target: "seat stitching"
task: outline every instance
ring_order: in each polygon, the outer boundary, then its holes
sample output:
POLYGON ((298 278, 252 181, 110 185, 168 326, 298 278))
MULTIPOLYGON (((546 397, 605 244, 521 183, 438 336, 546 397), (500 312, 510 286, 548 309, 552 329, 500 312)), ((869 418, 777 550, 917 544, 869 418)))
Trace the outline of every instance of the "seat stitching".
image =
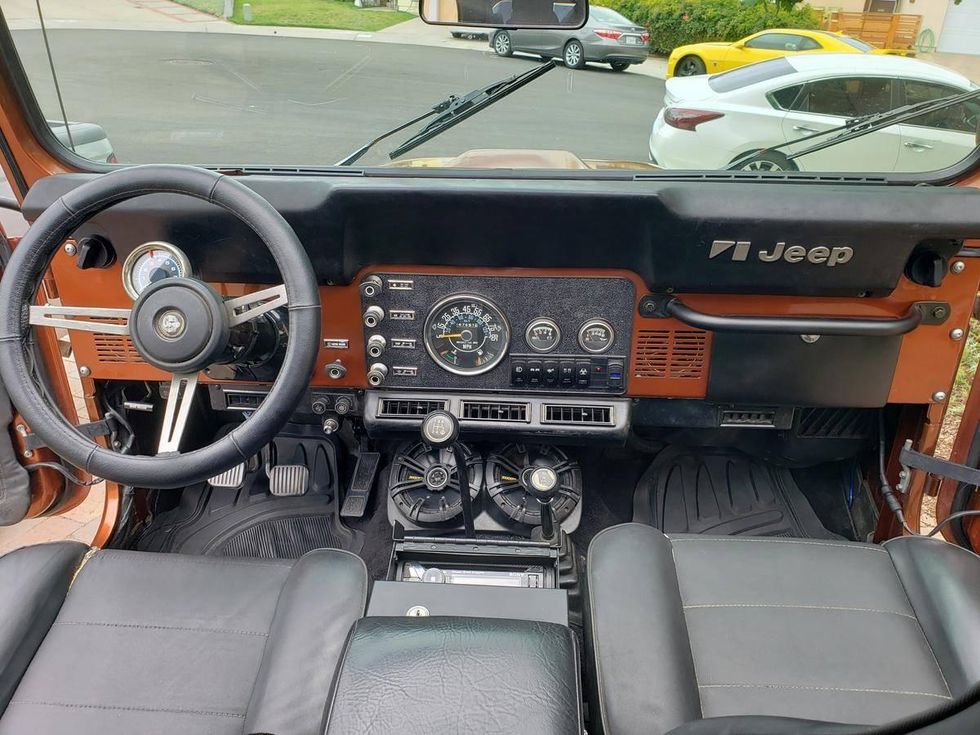
MULTIPOLYGON (((925 632, 917 616, 915 618, 917 627, 927 648, 931 654, 937 670, 950 697, 952 693, 947 680, 932 645, 925 632)), ((911 610, 915 613, 915 607, 902 578, 889 551, 885 550, 889 556, 895 576, 900 588, 905 596, 911 610)))
POLYGON ((132 561, 132 557, 138 555, 138 563, 173 564, 194 564, 202 566, 219 567, 232 566, 245 567, 254 569, 258 566, 290 569, 294 560, 287 560, 257 559, 246 562, 227 561, 222 557, 220 561, 216 559, 196 559, 192 557, 180 556, 176 554, 164 554, 159 557, 149 555, 144 552, 123 552, 123 556, 113 552, 113 555, 100 554, 96 557, 100 563, 120 561, 124 556, 128 557, 126 562, 132 561))
POLYGON ((865 688, 828 687, 816 686, 763 683, 758 684, 740 683, 713 683, 699 685, 699 688, 767 688, 800 690, 863 693, 874 693, 921 696, 952 700, 952 696, 940 694, 914 691, 885 689, 865 688))
POLYGON ((760 604, 738 603, 717 603, 709 604, 684 605, 684 609, 726 608, 767 608, 820 610, 873 613, 894 615, 904 617, 918 622, 914 615, 902 612, 889 610, 857 607, 809 605, 801 604, 760 604))
POLYGON ((86 626, 143 629, 148 630, 165 630, 222 634, 232 634, 250 636, 267 637, 269 633, 258 631, 218 628, 200 628, 180 626, 127 623, 84 621, 56 621, 51 627, 62 625, 69 626, 86 626))
POLYGON ((888 554, 885 549, 870 545, 798 540, 781 539, 743 538, 680 538, 668 537, 672 543, 683 542, 738 542, 804 545, 821 546, 835 548, 873 551, 888 554))
POLYGON ((10 705, 16 704, 34 706, 46 706, 79 709, 109 710, 120 711, 150 712, 199 715, 239 718, 244 719, 245 715, 240 713, 175 708, 105 705, 29 700, 15 699, 10 701, 10 705))
MULTIPOLYGON (((675 578, 677 579, 678 597, 681 603, 682 609, 682 614, 687 630, 688 646, 691 656, 692 670, 695 680, 696 685, 700 690, 700 681, 698 675, 696 658, 693 639, 690 634, 690 627, 688 623, 686 612, 687 607, 684 603, 683 594, 680 581, 680 573, 674 546, 674 539, 668 538, 671 555, 671 559, 674 566, 675 578)), ((702 719, 705 716, 704 705, 699 692, 698 701, 698 705, 702 719)))

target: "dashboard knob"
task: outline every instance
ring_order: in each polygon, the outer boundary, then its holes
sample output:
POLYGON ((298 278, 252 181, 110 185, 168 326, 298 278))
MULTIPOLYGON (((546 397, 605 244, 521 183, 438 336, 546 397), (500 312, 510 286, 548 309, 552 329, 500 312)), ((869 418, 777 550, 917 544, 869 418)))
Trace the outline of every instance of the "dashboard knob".
POLYGON ((350 398, 342 396, 337 398, 334 404, 334 411, 341 416, 350 413, 353 408, 353 404, 350 398))
POLYGON ((367 327, 372 328, 376 327, 385 317, 385 312, 380 306, 372 305, 366 309, 363 315, 363 322, 367 327))
POLYGON ((337 380, 341 379, 346 376, 347 369, 343 364, 339 359, 325 366, 325 372, 330 379, 337 380))
POLYGON ((383 384, 387 376, 388 372, 387 366, 381 363, 373 363, 370 367, 367 376, 368 383, 373 387, 377 387, 383 384))
POLYGON ((382 355, 386 347, 386 341, 383 336, 376 334, 370 336, 367 343, 367 351, 369 356, 376 359, 382 355))
POLYGON ((360 283, 359 288, 361 295, 366 298, 373 298, 377 296, 381 293, 383 286, 382 279, 376 275, 369 275, 360 283))

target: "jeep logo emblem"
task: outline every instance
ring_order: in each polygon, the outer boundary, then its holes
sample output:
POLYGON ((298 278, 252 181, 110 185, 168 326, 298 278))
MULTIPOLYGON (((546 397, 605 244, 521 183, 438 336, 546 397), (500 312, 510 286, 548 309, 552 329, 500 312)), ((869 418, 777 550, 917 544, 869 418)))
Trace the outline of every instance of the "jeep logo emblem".
MULTIPOLYGON (((768 262, 784 261, 788 263, 797 263, 804 262, 832 267, 849 262, 853 257, 853 249, 848 246, 838 246, 834 247, 818 246, 810 248, 798 245, 787 247, 785 242, 777 242, 771 250, 758 250, 755 254, 759 261, 768 262)), ((712 259, 731 251, 730 260, 734 262, 744 262, 748 260, 751 252, 751 241, 713 240, 708 258, 712 259)))

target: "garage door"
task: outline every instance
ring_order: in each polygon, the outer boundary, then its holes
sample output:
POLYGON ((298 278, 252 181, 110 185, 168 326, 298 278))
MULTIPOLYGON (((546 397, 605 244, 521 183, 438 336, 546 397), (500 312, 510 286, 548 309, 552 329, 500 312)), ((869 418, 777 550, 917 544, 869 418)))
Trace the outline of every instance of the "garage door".
POLYGON ((975 0, 964 0, 958 6, 950 0, 938 44, 938 50, 942 52, 980 55, 980 3, 975 0))

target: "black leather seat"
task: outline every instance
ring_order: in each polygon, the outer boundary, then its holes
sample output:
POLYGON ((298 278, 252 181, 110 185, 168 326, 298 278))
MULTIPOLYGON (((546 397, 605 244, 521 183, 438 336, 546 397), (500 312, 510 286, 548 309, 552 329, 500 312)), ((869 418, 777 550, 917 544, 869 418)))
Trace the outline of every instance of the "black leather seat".
POLYGON ((21 548, 0 559, 0 734, 140 735, 261 733, 319 735, 337 663, 352 624, 364 613, 369 581, 363 561, 351 553, 329 550, 313 551, 297 561, 265 561, 121 551, 89 552, 85 545, 67 542, 21 548))
MULTIPOLYGON (((753 731, 762 732, 766 717, 868 725, 885 723, 951 701, 980 680, 980 557, 936 539, 908 537, 877 545, 800 539, 686 536, 668 538, 653 527, 629 524, 606 529, 595 537, 588 552, 588 635, 594 652, 596 697, 606 735, 659 735, 691 722, 682 732, 710 732, 704 719, 755 715, 753 731)), ((802 731, 801 723, 775 731, 802 731)))

